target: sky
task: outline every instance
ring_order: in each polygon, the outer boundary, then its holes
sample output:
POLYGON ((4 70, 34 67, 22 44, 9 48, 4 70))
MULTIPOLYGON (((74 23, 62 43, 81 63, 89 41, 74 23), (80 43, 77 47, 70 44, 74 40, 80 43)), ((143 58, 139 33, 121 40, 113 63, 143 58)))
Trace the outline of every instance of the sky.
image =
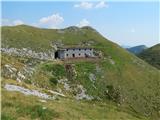
POLYGON ((159 1, 148 1, 150 2, 145 1, 141 2, 135 1, 130 2, 124 1, 119 2, 117 1, 106 1, 104 0, 102 1, 70 1, 29 1, 22 2, 18 1, 14 2, 10 1, 2 1, 2 15, 1 24, 2 26, 6 25, 11 26, 25 24, 43 28, 63 28, 71 26, 76 26, 80 27, 87 26, 91 26, 99 32, 105 37, 110 40, 120 45, 127 46, 145 45, 149 47, 154 45, 160 42, 159 35, 159 26, 160 28, 159 21, 159 1))

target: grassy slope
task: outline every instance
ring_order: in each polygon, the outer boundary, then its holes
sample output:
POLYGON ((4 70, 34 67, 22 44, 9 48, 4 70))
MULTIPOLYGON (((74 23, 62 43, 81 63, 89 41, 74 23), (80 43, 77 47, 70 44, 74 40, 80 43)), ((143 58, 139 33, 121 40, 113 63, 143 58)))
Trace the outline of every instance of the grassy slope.
POLYGON ((160 69, 160 44, 158 44, 144 51, 138 55, 139 57, 147 62, 157 68, 160 69))
MULTIPOLYGON (((112 86, 120 92, 121 98, 120 102, 124 105, 135 111, 144 115, 150 115, 158 117, 158 111, 160 107, 159 99, 160 95, 159 90, 160 92, 160 81, 159 77, 160 73, 159 71, 138 58, 136 56, 132 55, 125 50, 121 48, 117 45, 109 41, 104 38, 99 34, 89 28, 85 28, 79 29, 78 28, 79 32, 71 31, 69 28, 64 30, 66 33, 57 33, 58 30, 40 29, 35 28, 26 26, 19 26, 15 27, 2 27, 2 46, 6 46, 20 48, 27 47, 37 51, 46 51, 51 48, 50 43, 54 41, 62 41, 66 45, 73 45, 89 41, 94 41, 93 47, 97 50, 102 51, 105 59, 102 59, 94 64, 90 62, 85 61, 79 62, 72 62, 72 64, 75 64, 75 67, 78 72, 78 76, 74 81, 82 84, 87 89, 88 93, 94 96, 99 96, 104 99, 106 98, 105 92, 108 86, 112 86), (84 73, 85 70, 88 73, 94 73, 96 66, 100 66, 102 73, 97 74, 97 79, 95 84, 98 90, 95 90, 91 85, 88 78, 84 73), (111 64, 110 60, 107 58, 111 56, 115 63, 116 64, 111 64), (104 76, 104 78, 98 77, 99 76, 104 76)), ((33 78, 38 80, 39 78, 33 78)), ((36 69, 41 69, 40 67, 36 69)))
MULTIPOLYGON (((37 97, 31 96, 26 96, 18 92, 12 92, 6 91, 3 87, 6 83, 9 84, 16 85, 24 87, 28 89, 36 89, 41 91, 43 87, 44 88, 47 87, 54 90, 57 87, 49 84, 49 78, 50 77, 45 74, 46 73, 50 74, 47 72, 45 67, 49 64, 51 66, 60 65, 63 63, 45 62, 45 63, 38 65, 37 66, 36 70, 35 77, 33 77, 34 82, 38 81, 37 82, 37 86, 32 85, 27 82, 23 81, 20 83, 15 80, 10 79, 2 78, 2 119, 5 120, 22 120, 20 119, 27 120, 37 119, 42 120, 72 120, 70 119, 77 120, 107 120, 105 119, 114 120, 118 120, 122 119, 127 120, 148 120, 148 118, 141 116, 143 115, 138 114, 131 110, 127 109, 124 107, 118 107, 117 104, 111 101, 105 100, 107 101, 89 101, 81 100, 83 101, 78 101, 71 97, 73 95, 65 93, 67 97, 63 98, 59 98, 55 100, 45 100, 48 102, 44 103, 40 102, 41 99, 37 97), (42 109, 45 107, 47 109, 42 109), (37 73, 41 72, 41 74, 37 73), (46 79, 43 78, 45 77, 46 79)), ((19 58, 10 56, 3 54, 2 55, 2 67, 6 64, 12 65, 13 66, 18 69, 20 69, 25 66, 24 62, 27 62, 28 58, 19 58)), ((91 68, 90 64, 89 66, 85 68, 91 68)), ((64 73, 59 73, 62 74, 64 73)))
POLYGON ((53 120, 51 119, 60 120, 107 120, 105 119, 114 120, 147 120, 147 118, 141 117, 130 111, 124 111, 113 104, 114 103, 109 102, 105 103, 95 102, 77 101, 73 99, 68 99, 68 98, 56 100, 50 101, 52 100, 47 100, 47 102, 45 103, 40 102, 38 98, 31 96, 24 96, 23 94, 15 92, 9 92, 2 89, 2 95, 3 93, 2 100, 2 119, 5 120, 26 120, 37 119, 37 118, 41 120, 53 120), (47 107, 44 111, 43 107, 47 107))

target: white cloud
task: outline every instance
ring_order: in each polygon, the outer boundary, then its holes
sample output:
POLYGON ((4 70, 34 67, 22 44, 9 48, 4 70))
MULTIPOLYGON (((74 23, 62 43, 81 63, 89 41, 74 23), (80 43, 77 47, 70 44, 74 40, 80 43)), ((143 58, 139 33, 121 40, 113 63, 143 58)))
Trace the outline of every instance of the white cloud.
POLYGON ((12 24, 17 25, 21 25, 25 23, 21 20, 16 20, 12 22, 14 23, 12 24))
POLYGON ((104 8, 108 6, 105 1, 101 1, 94 7, 97 8, 104 8))
POLYGON ((93 8, 93 3, 87 2, 82 2, 79 4, 75 4, 74 7, 79 8, 85 9, 89 9, 93 8))
POLYGON ((39 20, 39 24, 42 25, 46 25, 51 28, 57 28, 57 26, 64 22, 64 18, 57 13, 56 14, 52 14, 51 16, 44 17, 39 20))
POLYGON ((1 21, 1 25, 4 26, 12 26, 24 24, 25 23, 21 20, 14 20, 14 21, 7 19, 2 19, 1 21))
MULTIPOLYGON (((50 15, 52 16, 43 17, 36 22, 34 23, 30 23, 27 25, 31 25, 36 27, 40 27, 53 28, 57 28, 60 24, 64 22, 64 20, 62 16, 61 16, 57 13, 55 14, 50 15)), ((14 26, 16 25, 27 24, 25 23, 21 20, 19 19, 15 20, 5 19, 1 19, 1 23, 0 26, 14 26)))
POLYGON ((84 1, 78 4, 75 4, 74 7, 77 8, 88 9, 99 8, 103 8, 108 7, 108 3, 107 5, 105 1, 101 1, 97 3, 94 3, 94 4, 90 2, 84 2, 84 1))
POLYGON ((88 20, 84 19, 82 19, 79 24, 75 25, 79 27, 89 26, 90 24, 90 22, 88 20))

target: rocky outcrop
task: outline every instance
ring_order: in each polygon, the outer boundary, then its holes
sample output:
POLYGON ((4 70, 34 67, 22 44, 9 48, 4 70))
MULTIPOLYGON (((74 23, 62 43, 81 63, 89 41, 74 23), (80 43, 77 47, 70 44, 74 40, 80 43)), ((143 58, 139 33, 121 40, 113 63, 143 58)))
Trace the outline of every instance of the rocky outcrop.
POLYGON ((90 72, 89 77, 90 81, 95 82, 96 78, 95 74, 91 73, 90 72))
POLYGON ((49 90, 47 91, 53 94, 58 96, 65 97, 65 95, 61 93, 55 91, 49 90))
POLYGON ((77 93, 75 97, 77 100, 82 100, 83 99, 90 100, 95 99, 93 97, 86 94, 86 89, 81 85, 77 85, 76 92, 77 93))
POLYGON ((18 70, 11 65, 7 64, 1 67, 1 73, 2 77, 16 79, 17 77, 17 72, 18 70))
POLYGON ((45 93, 42 93, 37 90, 33 90, 27 89, 26 88, 14 85, 7 84, 3 87, 7 90, 10 91, 17 91, 22 93, 26 95, 31 95, 39 97, 45 99, 55 99, 54 96, 49 95, 45 93))
POLYGON ((81 85, 77 85, 69 83, 68 79, 60 79, 62 80, 58 80, 58 83, 63 85, 65 91, 71 92, 76 94, 73 95, 75 95, 75 99, 78 100, 86 99, 87 100, 91 100, 95 98, 85 93, 87 92, 85 88, 81 85))
POLYGON ((71 89, 70 85, 69 84, 68 79, 60 79, 62 80, 58 80, 58 84, 59 83, 63 85, 65 90, 68 91, 72 90, 71 89))
POLYGON ((50 50, 47 52, 36 52, 30 49, 26 48, 21 49, 15 48, 1 48, 1 52, 4 53, 11 55, 23 57, 29 57, 38 59, 43 60, 53 60, 54 58, 54 52, 55 54, 54 50, 50 50))
POLYGON ((1 67, 3 68, 1 69, 2 73, 2 77, 7 78, 13 79, 18 81, 19 82, 26 80, 32 77, 34 70, 35 69, 27 66, 23 67, 20 69, 16 69, 13 65, 7 64, 1 67))

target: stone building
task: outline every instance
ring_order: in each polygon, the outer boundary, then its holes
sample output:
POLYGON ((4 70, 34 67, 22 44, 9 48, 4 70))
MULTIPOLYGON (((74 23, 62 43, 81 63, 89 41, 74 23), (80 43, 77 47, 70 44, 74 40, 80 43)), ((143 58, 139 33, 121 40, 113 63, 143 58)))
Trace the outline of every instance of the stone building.
POLYGON ((55 58, 63 59, 72 58, 88 58, 95 57, 93 52, 94 52, 93 48, 62 48, 64 49, 60 49, 55 52, 55 58))

